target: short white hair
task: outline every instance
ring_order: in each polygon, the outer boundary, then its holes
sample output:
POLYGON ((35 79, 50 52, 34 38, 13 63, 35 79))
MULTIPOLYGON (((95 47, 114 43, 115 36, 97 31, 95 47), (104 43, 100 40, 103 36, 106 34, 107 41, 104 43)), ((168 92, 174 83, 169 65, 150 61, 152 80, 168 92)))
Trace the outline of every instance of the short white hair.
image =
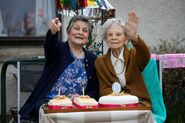
POLYGON ((97 39, 100 40, 106 40, 106 38, 107 30, 114 24, 116 24, 121 25, 119 26, 123 28, 123 32, 126 36, 125 29, 125 23, 122 21, 118 19, 112 18, 113 19, 109 19, 102 25, 101 30, 99 34, 98 36, 97 34, 97 39))

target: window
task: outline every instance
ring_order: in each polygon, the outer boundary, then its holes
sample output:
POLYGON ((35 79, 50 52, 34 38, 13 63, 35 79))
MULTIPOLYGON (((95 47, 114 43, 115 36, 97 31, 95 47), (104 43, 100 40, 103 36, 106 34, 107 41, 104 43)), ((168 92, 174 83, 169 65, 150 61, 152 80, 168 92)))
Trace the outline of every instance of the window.
POLYGON ((48 29, 48 21, 55 17, 55 0, 0 0, 0 37, 34 37, 45 36, 46 33, 48 29))

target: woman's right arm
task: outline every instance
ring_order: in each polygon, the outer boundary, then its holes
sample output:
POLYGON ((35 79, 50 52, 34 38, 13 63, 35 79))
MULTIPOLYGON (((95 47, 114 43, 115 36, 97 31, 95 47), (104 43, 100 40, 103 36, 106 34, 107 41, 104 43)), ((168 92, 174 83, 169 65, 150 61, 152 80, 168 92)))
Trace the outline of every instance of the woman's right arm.
POLYGON ((60 45, 59 45, 61 41, 60 42, 58 37, 61 25, 60 20, 59 22, 58 18, 54 18, 56 19, 52 19, 49 24, 49 28, 50 28, 46 35, 45 41, 44 43, 44 47, 46 62, 52 62, 57 56, 57 52, 59 48, 60 45))

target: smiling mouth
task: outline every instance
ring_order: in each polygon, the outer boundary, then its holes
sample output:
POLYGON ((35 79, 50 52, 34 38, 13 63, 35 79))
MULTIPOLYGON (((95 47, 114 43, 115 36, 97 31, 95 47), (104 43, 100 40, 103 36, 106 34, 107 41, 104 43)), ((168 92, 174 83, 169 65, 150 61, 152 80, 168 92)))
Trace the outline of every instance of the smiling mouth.
POLYGON ((119 42, 113 42, 110 44, 119 44, 119 42))
POLYGON ((83 40, 83 37, 75 37, 75 38, 83 40))

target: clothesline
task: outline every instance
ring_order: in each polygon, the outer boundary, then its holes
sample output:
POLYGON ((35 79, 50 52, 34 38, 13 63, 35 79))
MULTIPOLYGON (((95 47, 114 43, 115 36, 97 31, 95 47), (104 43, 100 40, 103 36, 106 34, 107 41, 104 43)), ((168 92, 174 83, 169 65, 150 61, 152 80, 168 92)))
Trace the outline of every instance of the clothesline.
POLYGON ((179 53, 181 54, 163 54, 159 55, 157 54, 153 54, 152 53, 151 58, 161 61, 162 65, 162 68, 185 68, 185 54, 183 53, 179 53))
POLYGON ((85 13, 88 15, 93 12, 93 13, 99 9, 105 10, 107 11, 112 10, 115 8, 107 1, 109 0, 57 0, 56 4, 56 8, 58 12, 59 13, 63 15, 72 16, 78 15, 78 12, 81 12, 77 10, 83 9, 87 9, 88 10, 82 12, 85 13))
POLYGON ((112 5, 107 1, 109 0, 57 0, 56 5, 57 9, 62 9, 62 10, 66 9, 64 10, 69 9, 74 10, 88 7, 91 8, 98 8, 108 10, 114 9, 112 5))

